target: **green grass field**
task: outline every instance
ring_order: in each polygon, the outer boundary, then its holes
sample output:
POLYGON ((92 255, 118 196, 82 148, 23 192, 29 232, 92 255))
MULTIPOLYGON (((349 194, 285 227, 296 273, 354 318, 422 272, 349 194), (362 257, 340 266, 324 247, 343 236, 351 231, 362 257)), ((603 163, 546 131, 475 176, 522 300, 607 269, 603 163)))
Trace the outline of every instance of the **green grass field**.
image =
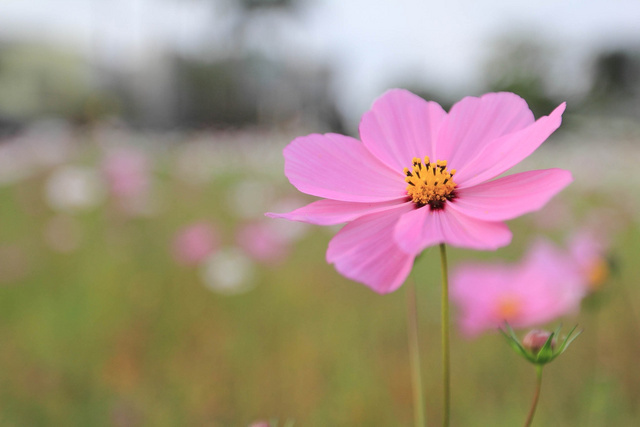
MULTIPOLYGON (((110 199, 80 213, 58 213, 46 203, 43 189, 55 166, 43 166, 19 180, 4 183, 0 189, 0 426, 246 426, 258 419, 294 421, 296 426, 410 426, 414 422, 406 326, 406 287, 384 297, 341 277, 324 259, 327 243, 336 229, 313 227, 292 247, 288 259, 276 267, 256 264, 252 290, 235 295, 215 293, 203 284, 198 268, 179 266, 171 258, 170 243, 177 229, 192 221, 206 219, 218 224, 223 247, 234 245, 234 232, 251 218, 233 211, 238 183, 248 178, 267 184, 272 192, 254 203, 247 191, 248 205, 261 213, 282 197, 298 196, 283 176, 280 149, 289 141, 290 135, 248 135, 201 135, 215 147, 208 160, 195 154, 199 168, 212 173, 200 181, 180 178, 175 165, 184 143, 147 144, 159 208, 151 215, 130 217, 119 213, 110 199), (71 222, 77 244, 64 252, 53 250, 46 237, 52 219, 62 216, 71 222)), ((565 331, 577 322, 585 331, 565 354, 545 369, 542 395, 534 426, 636 426, 639 418, 640 372, 638 365, 640 350, 640 174, 633 162, 640 153, 640 137, 623 135, 607 145, 579 141, 586 132, 542 147, 522 167, 570 167, 577 180, 547 207, 570 213, 556 225, 539 228, 543 213, 528 215, 508 223, 514 234, 513 244, 496 252, 478 253, 453 248, 449 251, 451 268, 463 260, 517 260, 538 233, 560 241, 587 223, 612 228, 610 253, 615 262, 610 278, 600 290, 586 301, 579 315, 564 320, 565 331)), ((535 370, 510 350, 500 335, 490 333, 470 341, 454 330, 452 336, 452 426, 510 426, 523 424, 533 392, 535 370)), ((429 425, 440 425, 440 279, 438 250, 430 249, 419 259, 413 273, 418 287, 420 327, 429 425)), ((102 152, 88 135, 79 135, 66 163, 96 166, 102 152)))

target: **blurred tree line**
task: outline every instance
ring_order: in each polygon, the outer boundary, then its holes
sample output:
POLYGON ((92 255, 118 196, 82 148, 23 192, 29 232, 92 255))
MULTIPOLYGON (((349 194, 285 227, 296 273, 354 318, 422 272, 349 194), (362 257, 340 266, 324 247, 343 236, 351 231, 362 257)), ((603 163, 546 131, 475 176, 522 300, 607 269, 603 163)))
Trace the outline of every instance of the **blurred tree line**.
MULTIPOLYGON (((210 58, 187 56, 170 51, 157 51, 141 59, 134 71, 105 66, 70 51, 33 44, 9 43, 0 44, 0 133, 12 131, 22 123, 42 117, 58 116, 80 124, 93 122, 109 117, 119 117, 135 127, 156 128, 219 128, 297 124, 321 131, 344 131, 343 119, 335 103, 333 92, 334 71, 328 64, 302 59, 296 61, 264 52, 248 43, 250 29, 267 14, 294 18, 302 3, 295 0, 228 0, 224 5, 231 21, 226 39, 228 47, 210 58)), ((497 42, 483 72, 484 86, 480 91, 511 91, 523 96, 537 116, 548 113, 561 102, 570 98, 573 112, 640 118, 640 47, 614 48, 595 53, 588 65, 587 83, 580 92, 570 94, 563 90, 560 79, 571 80, 574 76, 552 74, 555 59, 548 47, 529 40, 510 37, 497 42)), ((453 101, 423 80, 402 85, 427 98, 437 100, 447 108, 453 101)), ((278 51, 278 37, 270 38, 273 50, 278 51)))
MULTIPOLYGON (((132 66, 122 68, 58 48, 24 43, 7 43, 0 45, 0 128, 10 131, 18 124, 43 117, 58 116, 79 124, 89 123, 111 117, 121 118, 134 127, 153 128, 221 128, 253 126, 272 126, 292 123, 326 130, 343 131, 342 120, 332 96, 333 71, 328 64, 308 60, 295 62, 288 58, 265 54, 248 43, 250 29, 266 14, 286 16, 295 14, 301 2, 297 0, 225 0, 212 10, 216 13, 223 13, 229 29, 224 41, 226 49, 213 55, 204 52, 199 56, 189 56, 166 50, 149 51, 132 66)), ((278 43, 271 33, 268 37, 278 43)))

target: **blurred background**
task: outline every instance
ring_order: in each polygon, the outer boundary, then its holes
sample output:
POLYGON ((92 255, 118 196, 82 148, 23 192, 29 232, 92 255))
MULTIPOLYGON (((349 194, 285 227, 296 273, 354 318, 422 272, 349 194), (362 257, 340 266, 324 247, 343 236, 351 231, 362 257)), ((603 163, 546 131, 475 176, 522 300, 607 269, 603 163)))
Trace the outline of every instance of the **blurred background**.
MULTIPOLYGON (((327 243, 336 230, 263 218, 265 211, 283 212, 310 202, 285 181, 281 149, 297 135, 333 131, 357 136, 358 119, 387 88, 404 87, 447 108, 463 96, 503 90, 523 95, 538 118, 565 100, 569 104, 561 130, 518 168, 561 167, 573 171, 575 182, 542 211, 510 222, 515 237, 511 246, 487 254, 451 249, 451 267, 467 260, 519 260, 537 235, 547 236, 561 246, 584 230, 599 236, 606 267, 600 284, 566 324, 578 323, 586 330, 565 355, 548 367, 536 424, 560 426, 637 426, 640 377, 637 362, 640 351, 640 171, 640 3, 634 0, 497 1, 181 0, 5 0, 0 3, 0 395, 0 425, 164 426, 183 425, 244 426, 258 420, 301 426, 409 426, 413 421, 404 289, 383 297, 338 275, 323 259, 327 243)), ((516 425, 524 421, 533 389, 535 372, 507 348, 501 337, 492 333, 472 340, 453 332, 453 426, 516 425)), ((439 281, 437 251, 428 251, 416 265, 422 339, 430 422, 440 421, 439 281)))

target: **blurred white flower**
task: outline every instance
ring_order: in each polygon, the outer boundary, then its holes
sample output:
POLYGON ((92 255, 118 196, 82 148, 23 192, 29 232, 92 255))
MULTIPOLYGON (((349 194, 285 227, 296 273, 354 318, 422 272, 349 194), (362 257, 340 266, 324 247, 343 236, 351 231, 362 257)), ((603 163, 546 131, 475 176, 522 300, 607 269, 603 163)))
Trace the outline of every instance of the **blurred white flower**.
POLYGON ((254 278, 255 274, 253 262, 237 248, 226 248, 212 254, 205 260, 201 266, 201 277, 207 287, 217 293, 229 295, 247 292, 255 286, 254 278))
POLYGON ((45 186, 45 191, 46 199, 52 209, 58 211, 71 213, 89 210, 97 206, 104 201, 106 192, 104 183, 99 174, 96 170, 88 167, 72 166, 62 166, 54 171, 47 180, 45 186))

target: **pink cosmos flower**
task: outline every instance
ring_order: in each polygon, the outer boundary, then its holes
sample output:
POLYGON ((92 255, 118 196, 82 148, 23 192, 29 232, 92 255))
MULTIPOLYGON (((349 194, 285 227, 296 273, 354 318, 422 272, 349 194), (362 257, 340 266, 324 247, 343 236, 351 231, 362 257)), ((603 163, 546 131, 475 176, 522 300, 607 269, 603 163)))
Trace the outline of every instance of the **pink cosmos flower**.
POLYGON ((506 321, 514 328, 526 328, 540 325, 564 315, 578 310, 581 300, 585 295, 584 280, 570 257, 547 242, 539 241, 534 245, 521 263, 513 265, 497 264, 492 265, 470 264, 461 266, 453 272, 451 286, 451 298, 460 310, 459 325, 465 334, 473 336, 483 331, 498 328, 506 321))
POLYGON ((584 230, 573 235, 569 242, 569 248, 572 259, 575 263, 577 269, 582 276, 585 288, 587 292, 597 291, 609 276, 609 263, 607 259, 606 254, 609 245, 605 238, 601 237, 597 237, 595 233, 584 230))
POLYGON ((478 97, 467 97, 456 103, 448 114, 436 102, 429 102, 405 90, 395 89, 383 94, 362 118, 359 129, 362 141, 337 134, 314 134, 294 139, 284 150, 286 176, 298 190, 323 199, 288 213, 266 215, 322 225, 347 224, 329 243, 327 259, 344 276, 363 283, 380 293, 392 292, 402 284, 412 268, 414 258, 429 246, 444 243, 458 247, 491 250, 507 245, 512 236, 504 221, 538 209, 573 180, 569 171, 556 169, 522 172, 490 181, 527 157, 559 127, 565 104, 560 105, 549 115, 536 120, 524 100, 513 93, 491 93, 478 97))
POLYGON ((148 160, 142 152, 132 149, 119 149, 106 157, 103 164, 103 170, 109 185, 111 193, 117 197, 126 198, 133 198, 142 196, 147 192, 150 186, 150 177, 148 160))
POLYGON ((200 263, 218 248, 218 236, 216 231, 212 225, 205 222, 201 222, 187 226, 177 232, 174 238, 172 246, 172 251, 174 258, 179 264, 192 266, 200 263))
POLYGON ((236 238, 239 247, 241 247, 245 253, 255 260, 262 263, 270 265, 276 265, 284 260, 287 256, 289 252, 289 243, 284 236, 278 233, 278 230, 266 223, 251 223, 243 226, 238 232, 236 238))

